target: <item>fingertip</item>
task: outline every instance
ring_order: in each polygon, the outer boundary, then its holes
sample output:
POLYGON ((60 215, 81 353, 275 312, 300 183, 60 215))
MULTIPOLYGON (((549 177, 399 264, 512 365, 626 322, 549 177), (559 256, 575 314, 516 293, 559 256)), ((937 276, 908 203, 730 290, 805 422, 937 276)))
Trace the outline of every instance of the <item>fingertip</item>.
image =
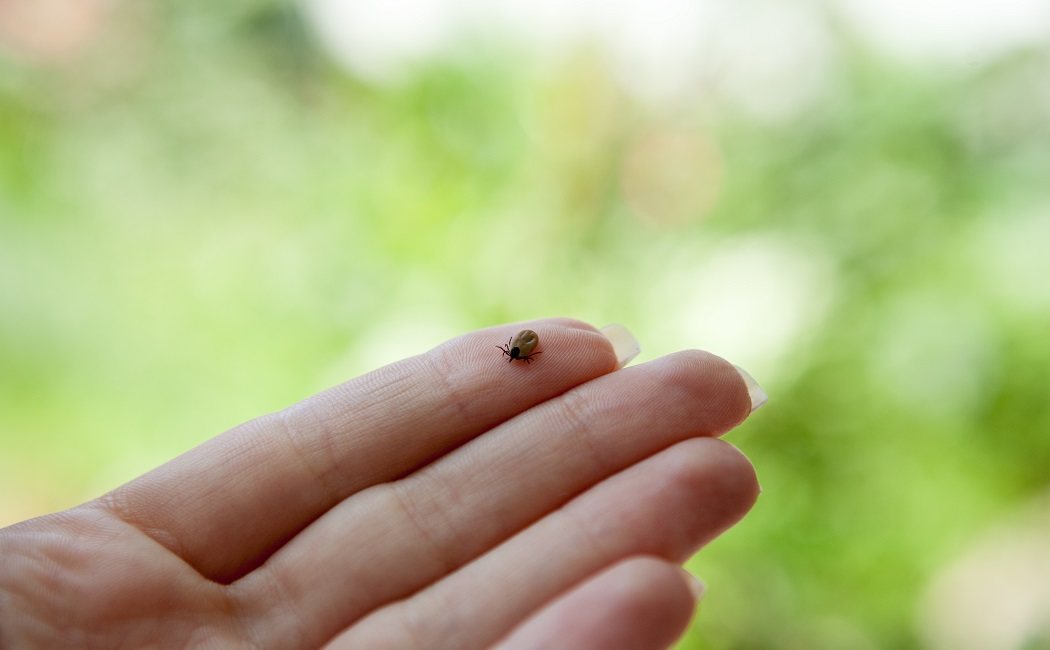
POLYGON ((736 366, 723 358, 704 350, 690 349, 673 353, 659 359, 649 362, 660 368, 661 381, 666 387, 684 390, 685 398, 702 402, 705 406, 705 420, 709 423, 704 433, 715 436, 722 435, 742 423, 752 413, 752 402, 748 388, 736 366))
POLYGON ((570 589, 527 620, 496 647, 503 648, 535 648, 568 647, 584 650, 624 650, 668 647, 684 632, 696 611, 695 581, 676 564, 653 556, 642 555, 627 558, 603 570, 570 589))
POLYGON ((689 449, 689 453, 698 466, 693 476, 704 484, 705 491, 716 496, 713 502, 719 504, 724 511, 725 527, 727 528, 741 519, 755 504, 761 491, 754 466, 748 457, 735 446, 721 439, 709 438, 695 438, 678 444, 689 449))
POLYGON ((607 571, 606 575, 610 583, 609 591, 616 594, 618 610, 614 617, 635 627, 670 630, 673 637, 684 630, 693 616, 698 599, 697 588, 702 595, 702 584, 676 564, 654 556, 640 556, 625 560, 607 571))

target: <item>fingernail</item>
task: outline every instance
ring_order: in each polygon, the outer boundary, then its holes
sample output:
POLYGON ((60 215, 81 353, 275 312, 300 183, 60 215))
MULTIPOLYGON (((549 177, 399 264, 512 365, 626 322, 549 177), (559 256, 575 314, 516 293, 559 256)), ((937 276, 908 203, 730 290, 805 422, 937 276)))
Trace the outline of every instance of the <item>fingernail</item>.
POLYGON ((745 382, 751 401, 751 412, 756 411, 768 401, 768 395, 751 375, 741 367, 735 366, 737 370, 745 382))
POLYGON ((622 368, 637 356, 640 352, 640 347, 637 340, 624 326, 617 324, 610 324, 600 329, 600 332, 611 342, 618 361, 618 368, 622 368))
POLYGON ((703 598, 706 591, 706 586, 702 581, 692 574, 684 570, 683 571, 687 579, 687 584, 695 599, 698 603, 703 598))

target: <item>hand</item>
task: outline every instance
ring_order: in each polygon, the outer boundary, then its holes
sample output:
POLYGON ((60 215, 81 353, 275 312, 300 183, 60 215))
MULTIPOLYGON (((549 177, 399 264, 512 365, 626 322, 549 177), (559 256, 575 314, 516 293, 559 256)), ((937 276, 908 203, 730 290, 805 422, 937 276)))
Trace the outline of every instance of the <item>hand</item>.
POLYGON ((751 465, 734 447, 713 438, 745 420, 752 407, 746 384, 730 363, 705 353, 689 350, 620 371, 613 347, 601 333, 573 320, 544 320, 525 325, 539 333, 542 356, 530 365, 509 362, 495 348, 523 327, 505 326, 474 332, 235 428, 93 502, 0 530, 0 647, 188 647, 479 648, 499 643, 512 648, 665 648, 683 631, 695 607, 695 590, 678 564, 744 515, 759 492, 751 465))

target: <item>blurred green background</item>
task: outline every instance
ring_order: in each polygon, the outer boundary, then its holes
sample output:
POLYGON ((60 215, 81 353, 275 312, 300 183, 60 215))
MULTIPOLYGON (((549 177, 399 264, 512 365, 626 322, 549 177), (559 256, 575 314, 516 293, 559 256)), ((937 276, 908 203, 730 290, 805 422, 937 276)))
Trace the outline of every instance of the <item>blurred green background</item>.
POLYGON ((765 491, 750 517, 690 562, 710 590, 683 648, 1050 648, 1050 500, 1050 18, 1037 2, 936 4, 922 11, 874 1, 784 2, 518 3, 241 0, 221 3, 0 0, 0 526, 74 505, 131 478, 235 424, 475 327, 556 314, 628 325, 643 344, 642 362, 684 347, 708 348, 751 370, 771 395, 770 404, 729 438, 753 459, 765 491))

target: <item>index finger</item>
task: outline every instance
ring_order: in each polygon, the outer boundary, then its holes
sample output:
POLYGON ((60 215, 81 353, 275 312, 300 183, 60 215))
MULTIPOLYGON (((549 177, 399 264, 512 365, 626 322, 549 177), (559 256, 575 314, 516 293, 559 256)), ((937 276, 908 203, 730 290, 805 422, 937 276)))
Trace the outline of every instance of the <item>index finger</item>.
POLYGON ((343 499, 367 487, 404 476, 494 426, 569 389, 615 369, 617 361, 610 341, 588 324, 566 319, 551 319, 479 330, 452 340, 424 354, 397 362, 318 394, 288 408, 236 427, 103 497, 99 503, 154 538, 210 579, 227 582, 251 570, 293 535, 343 499), (543 353, 530 365, 510 363, 493 348, 526 327, 538 332, 543 353))

